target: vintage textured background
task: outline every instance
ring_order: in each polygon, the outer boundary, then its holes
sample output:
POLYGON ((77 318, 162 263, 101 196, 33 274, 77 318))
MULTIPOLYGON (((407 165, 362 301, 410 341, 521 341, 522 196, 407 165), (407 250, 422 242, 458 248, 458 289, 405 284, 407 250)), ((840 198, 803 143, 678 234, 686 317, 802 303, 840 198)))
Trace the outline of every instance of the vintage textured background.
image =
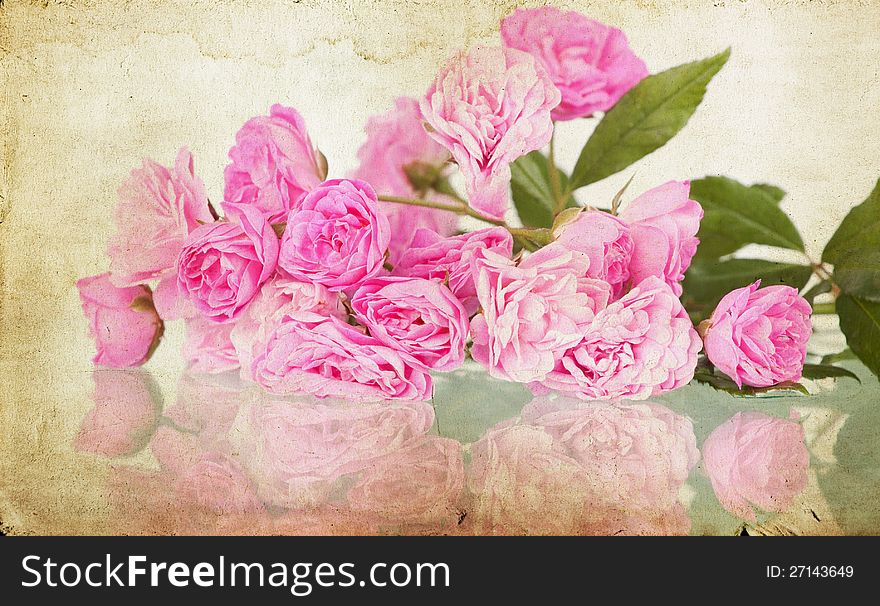
MULTIPOLYGON (((497 40, 498 21, 521 3, 501 0, 325 1, 320 0, 129 2, 72 0, 67 2, 0 2, 0 76, 2 80, 3 163, 0 184, 0 306, 0 377, 0 524, 17 532, 72 532, 101 530, 101 482, 89 481, 106 472, 103 463, 70 456, 69 442, 90 403, 89 360, 92 354, 73 281, 108 269, 105 252, 116 188, 144 155, 170 165, 179 146, 189 145, 212 200, 220 200, 225 154, 240 123, 277 102, 298 107, 337 177, 352 168, 367 116, 386 111, 395 95, 422 93, 442 60, 458 47, 497 40)), ((802 231, 810 253, 816 257, 848 208, 864 199, 878 177, 880 152, 880 1, 741 0, 683 1, 559 2, 624 29, 652 72, 713 54, 730 45, 734 52, 689 124, 672 142, 637 165, 631 194, 668 180, 723 173, 745 182, 771 182, 790 192, 782 204, 802 231)), ((154 376, 170 386, 179 370, 179 330, 172 327, 165 353, 149 363, 154 376)), ((562 124, 559 149, 563 165, 570 169, 589 130, 585 122, 562 124)), ((581 192, 581 199, 607 200, 633 173, 629 169, 581 192)))

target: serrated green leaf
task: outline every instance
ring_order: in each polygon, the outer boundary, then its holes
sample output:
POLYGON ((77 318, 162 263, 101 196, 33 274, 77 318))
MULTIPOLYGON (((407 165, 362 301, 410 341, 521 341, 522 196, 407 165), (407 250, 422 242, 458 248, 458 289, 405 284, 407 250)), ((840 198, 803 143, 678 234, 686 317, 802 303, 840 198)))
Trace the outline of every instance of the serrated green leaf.
POLYGON ((841 330, 846 337, 848 346, 869 369, 876 375, 880 376, 880 303, 870 301, 849 295, 843 294, 836 299, 836 306, 841 330))
MULTIPOLYGON (((527 227, 548 228, 552 225, 553 217, 553 212, 556 202, 550 182, 547 157, 539 151, 534 151, 511 163, 511 189, 513 201, 523 225, 527 227)), ((568 178, 564 171, 557 168, 560 178, 560 187, 563 192, 568 188, 568 178)), ((569 198, 569 206, 574 205, 573 198, 569 198)))
POLYGON ((709 82, 727 61, 731 52, 729 48, 721 53, 703 60, 681 65, 648 77, 627 92, 599 123, 581 153, 571 177, 572 190, 596 182, 621 170, 662 146, 683 128, 702 100, 709 82))
POLYGON ((716 258, 729 254, 748 244, 761 244, 802 251, 804 246, 801 236, 789 217, 779 208, 777 200, 767 193, 764 187, 747 186, 727 177, 711 176, 692 181, 690 196, 702 205, 704 213, 698 234, 701 243, 697 251, 697 257, 705 259, 716 258))
POLYGON ((725 261, 709 260, 695 260, 687 272, 683 284, 683 303, 694 319, 702 319, 709 316, 722 297, 734 289, 742 287, 761 279, 763 287, 775 284, 784 284, 800 290, 808 281, 812 272, 811 268, 803 265, 780 263, 755 259, 730 259, 725 261))
POLYGON ((805 364, 803 368, 802 377, 808 379, 817 380, 815 379, 846 377, 854 379, 860 383, 861 382, 858 376, 852 372, 844 368, 827 364, 805 364))

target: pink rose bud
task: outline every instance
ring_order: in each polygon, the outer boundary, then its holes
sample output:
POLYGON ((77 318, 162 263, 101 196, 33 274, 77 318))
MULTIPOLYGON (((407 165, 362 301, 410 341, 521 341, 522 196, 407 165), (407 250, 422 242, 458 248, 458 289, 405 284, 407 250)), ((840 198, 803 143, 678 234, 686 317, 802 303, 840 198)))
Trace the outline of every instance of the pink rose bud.
POLYGON ((696 236, 704 212, 699 203, 689 198, 690 181, 672 181, 646 192, 628 204, 620 214, 620 218, 630 225, 634 248, 630 269, 632 281, 637 284, 649 276, 658 276, 669 284, 676 296, 681 296, 682 290, 681 283, 700 242, 696 236))
POLYGON ((586 277, 588 262, 585 257, 553 243, 528 256, 519 263, 487 250, 475 250, 473 269, 478 298, 483 311, 470 323, 473 342, 472 357, 484 366, 493 377, 520 382, 541 381, 553 370, 559 357, 583 338, 584 331, 599 311, 605 307, 610 297, 610 287, 605 282, 586 277))
POLYGON ((479 307, 471 266, 475 251, 483 249, 488 250, 507 258, 512 256, 513 240, 509 231, 501 227, 494 227, 474 231, 457 236, 444 238, 427 229, 419 229, 414 236, 409 248, 400 258, 394 268, 395 275, 432 279, 445 283, 460 301, 469 316, 473 315, 479 307))
POLYGON ((573 221, 564 225, 556 230, 556 241, 570 250, 584 254, 590 260, 587 276, 604 280, 611 285, 613 298, 619 298, 630 276, 630 264, 634 249, 634 245, 629 226, 618 218, 608 213, 600 211, 580 212, 573 221))
POLYGON ((215 322, 227 322, 235 319, 257 294, 260 287, 275 271, 278 257, 279 245, 278 237, 263 215, 254 207, 244 204, 225 204, 224 209, 231 220, 202 225, 191 233, 178 259, 178 289, 186 294, 201 314, 215 322))
POLYGON ((546 378, 530 386, 537 393, 556 390, 570 393, 584 399, 627 399, 640 400, 672 390, 689 382, 693 377, 701 345, 699 337, 678 298, 664 282, 655 277, 649 277, 621 298, 595 314, 594 318, 585 326, 577 343, 565 351, 546 378))
POLYGON ((319 185, 325 176, 326 170, 308 135, 304 121, 296 110, 276 104, 271 107, 269 116, 260 116, 249 119, 236 135, 236 145, 228 152, 232 163, 226 167, 224 199, 229 202, 253 205, 263 213, 270 222, 283 221, 289 211, 295 209, 306 194, 319 185))
POLYGON ((570 120, 609 110, 631 88, 648 75, 645 63, 632 52, 628 45, 626 37, 620 30, 590 19, 575 11, 563 11, 553 6, 531 9, 519 9, 502 21, 501 34, 505 46, 528 52, 537 59, 546 70, 561 93, 562 101, 552 112, 553 120, 570 120))
POLYGON ((230 337, 235 323, 217 323, 199 315, 186 319, 186 338, 183 349, 184 360, 189 364, 188 370, 197 373, 220 373, 238 368, 239 361, 230 337))
POLYGON ((465 178, 470 205, 482 214, 495 219, 502 219, 508 207, 508 187, 511 176, 509 164, 528 152, 542 148, 549 142, 553 127, 549 112, 559 104, 560 94, 545 71, 529 54, 518 50, 493 47, 476 47, 468 53, 460 52, 444 65, 421 102, 421 111, 430 128, 430 135, 451 152, 465 178))
POLYGON ((738 413, 713 431, 705 441, 703 447, 703 465, 717 497, 726 510, 741 518, 757 521, 753 506, 768 512, 782 512, 791 507, 795 497, 803 491, 808 481, 809 453, 804 443, 804 430, 795 415, 789 420, 772 417, 756 411, 738 413))
MULTIPOLYGON (((394 109, 383 115, 370 117, 365 128, 367 139, 357 152, 360 165, 351 177, 369 182, 379 195, 426 198, 449 203, 448 197, 429 191, 437 179, 444 178, 450 153, 431 138, 423 127, 421 114, 417 99, 402 97, 395 100, 394 109)), ((423 227, 444 236, 452 235, 458 226, 458 215, 444 210, 380 202, 380 210, 388 218, 391 228, 390 258, 393 264, 408 249, 416 231, 423 227)))
POLYGON ((95 364, 116 368, 140 366, 147 361, 158 344, 163 331, 163 324, 154 307, 150 290, 144 286, 119 288, 110 283, 110 273, 81 279, 77 283, 84 313, 89 322, 89 332, 96 344, 97 352, 93 360, 95 364))
POLYGON ((99 369, 92 373, 95 388, 94 395, 94 408, 86 415, 73 445, 75 450, 110 457, 126 456, 139 451, 146 446, 157 425, 161 409, 152 394, 149 374, 143 371, 124 372, 99 369))
POLYGON ((753 284, 733 291, 723 297, 707 322, 708 327, 704 333, 704 346, 710 361, 740 386, 766 387, 789 381, 799 381, 806 356, 807 343, 812 333, 811 306, 794 287, 775 285, 759 289, 760 280, 753 284))
POLYGON ((376 194, 371 186, 362 180, 327 180, 304 198, 299 209, 291 212, 281 242, 279 266, 295 278, 324 285, 332 291, 341 291, 355 286, 365 279, 382 271, 391 236, 388 220, 378 209, 376 194))
POLYGON ((256 356, 252 364, 254 380, 270 392, 280 394, 309 393, 320 398, 330 397, 370 401, 386 399, 422 400, 431 398, 433 387, 431 377, 416 360, 406 353, 386 346, 376 339, 335 317, 331 317, 317 324, 309 324, 296 321, 284 322, 269 336, 265 350, 256 356))
POLYGON ((185 148, 179 151, 174 168, 169 169, 148 159, 144 160, 142 168, 133 170, 130 177, 118 190, 119 201, 113 214, 118 231, 110 240, 108 251, 111 261, 111 280, 119 287, 141 284, 173 273, 177 257, 188 234, 200 224, 214 221, 210 212, 204 185, 194 174, 192 154, 185 148))
POLYGON ((364 282, 351 297, 351 306, 359 322, 368 328, 369 334, 388 346, 405 352, 429 369, 441 371, 450 371, 460 367, 464 359, 464 348, 468 333, 469 325, 466 312, 450 290, 438 282, 421 278, 413 278, 388 276, 373 278, 364 282))

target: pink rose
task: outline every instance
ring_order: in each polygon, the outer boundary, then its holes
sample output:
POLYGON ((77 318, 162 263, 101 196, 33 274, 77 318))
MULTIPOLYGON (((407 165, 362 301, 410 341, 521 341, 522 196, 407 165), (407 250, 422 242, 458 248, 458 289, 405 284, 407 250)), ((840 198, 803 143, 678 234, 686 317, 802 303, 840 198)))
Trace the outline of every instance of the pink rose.
POLYGON ((101 275, 80 279, 77 284, 84 314, 89 322, 89 334, 95 340, 97 352, 92 361, 96 364, 116 368, 139 366, 147 361, 158 344, 163 332, 163 324, 154 307, 150 290, 144 286, 118 288, 111 283, 109 272, 101 275))
POLYGON ((335 317, 331 317, 317 324, 309 324, 297 321, 284 322, 269 335, 265 349, 256 356, 252 364, 254 380, 270 392, 281 394, 309 393, 321 398, 332 397, 364 400, 393 399, 421 400, 430 398, 433 390, 431 377, 414 358, 405 353, 386 346, 376 339, 335 317))
POLYGON ((275 271, 278 257, 279 245, 278 237, 263 215, 253 207, 245 204, 225 204, 224 209, 231 220, 202 225, 191 233, 178 259, 178 287, 181 292, 186 293, 199 312, 214 322, 227 322, 235 319, 257 294, 260 287, 275 271))
POLYGON ((699 460, 699 453, 691 421, 658 404, 650 403, 623 405, 597 402, 585 403, 570 399, 545 400, 539 399, 528 404, 522 412, 522 421, 542 428, 553 437, 556 448, 580 463, 587 474, 597 497, 624 509, 647 509, 666 510, 678 503, 678 492, 699 460))
POLYGON ((759 289, 760 280, 751 285, 734 290, 723 297, 709 319, 704 341, 706 352, 711 362, 740 386, 745 385, 763 387, 800 379, 806 356, 807 343, 812 333, 811 306, 794 287, 775 285, 759 289))
POLYGON ((618 299, 630 277, 629 268, 633 253, 634 245, 629 226, 618 218, 608 213, 594 210, 580 213, 573 221, 564 225, 556 230, 556 241, 567 248, 586 255, 589 260, 588 276, 606 281, 611 285, 613 298, 618 299))
POLYGON ((426 228, 417 230, 408 249, 399 259, 393 270, 396 275, 433 279, 446 283, 451 291, 460 300, 469 317, 479 308, 471 265, 475 251, 485 249, 510 259, 512 253, 513 241, 509 231, 501 227, 495 227, 478 230, 453 237, 444 238, 426 228))
POLYGON ((433 408, 427 403, 382 403, 355 406, 337 403, 273 401, 257 403, 243 410, 234 433, 236 450, 241 453, 242 463, 255 480, 260 494, 268 503, 288 507, 315 505, 325 499, 336 482, 343 476, 367 469, 378 459, 387 456, 427 433, 434 422, 433 408))
POLYGON ((230 337, 235 323, 226 323, 220 324, 211 321, 200 315, 186 319, 186 338, 183 348, 183 356, 188 365, 189 370, 198 373, 220 373, 238 368, 240 363, 230 337))
POLYGON ((521 382, 539 381, 552 371, 562 353, 579 342, 596 313, 605 307, 610 297, 610 287, 602 281, 586 277, 588 262, 586 258, 555 244, 549 244, 518 263, 488 250, 475 250, 473 268, 477 292, 482 311, 471 322, 471 332, 473 340, 472 357, 486 368, 491 376, 521 382))
POLYGON ((689 198, 690 181, 672 181, 646 192, 627 205, 620 214, 620 218, 630 226, 634 247, 630 269, 632 281, 637 284, 649 276, 656 276, 665 280, 677 296, 682 295, 681 283, 700 242, 696 236, 704 212, 699 203, 689 198))
POLYGON ((230 336, 241 366, 241 375, 244 380, 255 381, 253 363, 255 358, 264 355, 273 332, 284 322, 295 321, 305 324, 318 323, 331 316, 344 320, 347 316, 347 312, 338 293, 332 293, 325 287, 319 284, 298 281, 282 275, 277 275, 264 284, 260 292, 248 308, 235 323, 230 336))
POLYGON ((562 101, 553 111, 553 120, 569 120, 590 116, 596 112, 609 110, 631 88, 648 75, 645 63, 632 52, 628 45, 626 37, 620 30, 590 19, 574 11, 563 11, 551 6, 532 9, 519 9, 502 21, 501 34, 505 46, 528 52, 535 57, 546 70, 561 93, 562 101))
POLYGON ((679 300, 660 278, 649 277, 619 300, 602 309, 582 331, 580 340, 563 354, 546 378, 530 386, 537 393, 544 393, 549 389, 571 393, 585 399, 644 399, 676 388, 689 382, 693 376, 701 346, 700 339, 679 300))
POLYGON ((388 276, 375 278, 364 281, 351 298, 351 306, 358 320, 369 330, 369 334, 388 346, 406 352, 427 368, 440 371, 451 371, 462 365, 464 358, 464 348, 469 326, 466 312, 450 290, 438 282, 426 279, 388 276))
POLYGON ((413 440, 401 448, 394 450, 366 467, 357 482, 348 492, 348 500, 354 510, 375 513, 394 519, 398 523, 435 522, 444 518, 458 521, 460 501, 465 481, 462 446, 459 441, 431 435, 427 435, 413 440))
POLYGON ((460 52, 444 65, 421 102, 421 113, 430 126, 429 135, 450 151, 465 178, 470 205, 479 212, 494 219, 502 219, 508 207, 508 187, 511 176, 509 164, 526 153, 542 148, 549 142, 553 127, 549 112, 559 104, 560 94, 543 68, 527 53, 517 50, 492 47, 477 47, 466 53, 460 52))
MULTIPOLYGON (((357 152, 360 165, 352 176, 370 183, 379 194, 447 201, 447 197, 431 191, 436 181, 444 176, 450 152, 430 138, 423 127, 421 114, 417 99, 401 97, 395 100, 394 109, 383 115, 370 117, 365 128, 367 139, 357 152)), ((380 210, 388 218, 391 228, 390 257, 393 264, 407 249, 417 229, 425 228, 445 236, 453 234, 458 226, 458 215, 442 210, 380 202, 380 210)))
POLYGON ((224 199, 228 202, 249 204, 260 210, 270 222, 283 221, 289 212, 296 208, 305 195, 320 184, 326 172, 319 154, 312 144, 301 116, 296 110, 276 104, 271 107, 269 116, 259 116, 249 119, 236 135, 236 145, 228 152, 232 163, 226 167, 224 199))
POLYGON ((176 260, 188 234, 202 222, 207 223, 214 220, 210 212, 204 185, 194 174, 192 154, 185 148, 179 150, 174 169, 169 169, 148 159, 144 160, 142 168, 133 170, 130 177, 118 190, 119 200, 114 213, 117 232, 110 240, 108 251, 111 261, 111 281, 119 287, 133 286, 161 278, 166 273, 173 274, 176 260))
POLYGON ((387 218, 378 211, 376 193, 368 183, 357 180, 331 180, 323 183, 304 198, 299 209, 292 211, 287 219, 287 224, 281 243, 279 266, 298 280, 318 282, 333 291, 345 290, 382 271, 390 239, 390 228, 387 218))
POLYGON ((108 457, 117 457, 133 454, 144 448, 155 430, 161 410, 151 391, 151 377, 144 371, 124 372, 105 370, 96 370, 92 374, 95 387, 94 396, 94 407, 83 419, 80 430, 74 441, 74 449, 80 452, 87 452, 108 457))
POLYGON ((741 518, 757 521, 753 506, 769 512, 786 511, 806 486, 808 480, 809 454, 804 443, 804 430, 794 414, 791 420, 771 417, 759 412, 739 412, 713 431, 705 441, 703 447, 703 465, 717 497, 726 510, 741 518))

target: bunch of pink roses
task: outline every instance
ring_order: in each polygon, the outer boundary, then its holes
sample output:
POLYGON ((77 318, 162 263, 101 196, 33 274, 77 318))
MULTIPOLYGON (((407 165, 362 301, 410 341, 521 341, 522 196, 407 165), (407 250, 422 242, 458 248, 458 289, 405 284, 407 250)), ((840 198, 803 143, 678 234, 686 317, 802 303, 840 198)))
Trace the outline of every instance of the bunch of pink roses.
MULTIPOLYGON (((184 355, 195 370, 218 372, 239 368, 242 376, 275 393, 371 399, 426 399, 432 397, 432 373, 456 370, 469 354, 494 377, 526 384, 535 392, 562 391, 587 399, 644 399, 679 387, 692 380, 703 343, 679 300, 683 276, 696 252, 702 207, 689 196, 689 181, 670 181, 635 198, 619 213, 588 208, 557 209, 553 230, 516 228, 506 223, 512 162, 551 143, 555 121, 588 117, 611 108, 648 73, 620 31, 577 14, 546 8, 517 11, 501 23, 503 46, 483 46, 456 54, 444 65, 422 99, 397 99, 393 112, 370 120, 358 167, 349 178, 327 180, 327 162, 313 144, 298 111, 280 105, 244 123, 229 154, 221 213, 210 204, 186 148, 171 170, 148 160, 122 187, 116 213, 117 233, 110 242, 111 272, 78 283, 98 350, 95 363, 122 367, 144 364, 157 343, 165 320, 184 319, 188 331, 184 355), (455 235, 458 214, 480 219, 492 227, 455 235), (448 180, 454 164, 463 178, 467 197, 458 196, 448 180)), ((762 386, 799 379, 810 329, 810 306, 789 287, 753 288, 728 295, 705 328, 707 355, 739 384, 762 386)))

